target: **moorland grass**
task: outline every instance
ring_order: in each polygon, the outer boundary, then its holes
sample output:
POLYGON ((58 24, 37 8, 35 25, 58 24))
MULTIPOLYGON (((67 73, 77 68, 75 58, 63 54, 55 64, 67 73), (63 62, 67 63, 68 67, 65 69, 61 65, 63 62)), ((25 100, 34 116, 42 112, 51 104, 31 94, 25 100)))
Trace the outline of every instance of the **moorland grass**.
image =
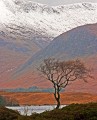
POLYGON ((61 109, 55 109, 51 111, 46 111, 40 114, 34 113, 30 116, 21 116, 18 112, 11 110, 10 110, 6 108, 1 107, 0 110, 0 120, 97 120, 97 103, 89 103, 87 104, 72 104, 61 109))

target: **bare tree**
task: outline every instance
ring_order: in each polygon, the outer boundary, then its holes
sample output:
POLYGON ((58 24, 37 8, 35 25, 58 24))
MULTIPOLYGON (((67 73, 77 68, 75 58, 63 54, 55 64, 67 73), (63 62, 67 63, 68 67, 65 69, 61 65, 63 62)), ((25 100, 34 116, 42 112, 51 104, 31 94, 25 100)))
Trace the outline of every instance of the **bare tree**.
POLYGON ((85 63, 83 63, 79 60, 63 61, 59 61, 54 58, 49 58, 47 59, 46 59, 42 62, 44 63, 40 65, 39 70, 40 71, 46 76, 47 80, 50 80, 48 81, 52 82, 54 89, 54 95, 56 102, 57 100, 57 105, 56 109, 58 109, 60 106, 60 92, 61 90, 66 88, 66 86, 68 86, 70 82, 72 82, 76 80, 80 80, 80 79, 85 81, 86 82, 87 82, 87 78, 90 77, 91 77, 89 73, 90 73, 90 69, 89 71, 84 64, 85 63))

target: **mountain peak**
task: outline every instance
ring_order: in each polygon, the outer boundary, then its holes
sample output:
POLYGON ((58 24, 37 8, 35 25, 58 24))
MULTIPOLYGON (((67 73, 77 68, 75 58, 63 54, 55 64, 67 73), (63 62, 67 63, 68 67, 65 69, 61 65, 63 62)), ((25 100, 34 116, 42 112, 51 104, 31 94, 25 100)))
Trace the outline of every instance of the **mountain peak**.
POLYGON ((48 13, 52 13, 57 14, 62 12, 66 10, 69 10, 82 9, 95 10, 97 8, 97 4, 95 3, 86 2, 82 3, 78 3, 66 5, 53 6, 49 6, 45 4, 41 4, 36 2, 34 2, 30 0, 20 0, 22 1, 18 0, 2 0, 7 7, 13 10, 10 11, 15 11, 16 13, 16 9, 18 11, 24 12, 23 11, 27 13, 29 13, 31 11, 44 13, 44 12, 48 13))
POLYGON ((79 9, 88 10, 93 10, 97 9, 97 4, 96 3, 84 2, 82 3, 77 3, 73 4, 65 5, 56 6, 56 8, 62 10, 60 11, 71 10, 75 10, 79 9))
POLYGON ((37 3, 30 0, 0 0, 0 23, 3 24, 4 28, 3 29, 0 24, 0 32, 1 31, 6 30, 3 32, 5 32, 13 38, 18 39, 18 38, 27 41, 30 39, 30 41, 34 41, 36 43, 40 45, 41 42, 40 42, 42 39, 42 43, 48 42, 48 43, 55 37, 69 30, 78 26, 79 26, 92 23, 96 23, 97 21, 97 4, 95 3, 79 3, 67 5, 54 6, 50 6, 43 4, 37 3))

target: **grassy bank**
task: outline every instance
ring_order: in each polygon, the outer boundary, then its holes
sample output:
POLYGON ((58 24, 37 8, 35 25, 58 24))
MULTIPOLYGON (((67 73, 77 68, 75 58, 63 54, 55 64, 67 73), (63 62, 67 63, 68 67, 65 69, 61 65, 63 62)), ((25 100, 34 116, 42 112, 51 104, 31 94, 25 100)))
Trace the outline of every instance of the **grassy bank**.
POLYGON ((57 110, 56 109, 52 111, 47 111, 43 113, 39 114, 34 113, 33 115, 29 116, 22 116, 18 114, 20 113, 15 112, 15 111, 4 108, 0 108, 0 120, 97 120, 97 103, 90 103, 86 104, 72 104, 61 109, 57 110))

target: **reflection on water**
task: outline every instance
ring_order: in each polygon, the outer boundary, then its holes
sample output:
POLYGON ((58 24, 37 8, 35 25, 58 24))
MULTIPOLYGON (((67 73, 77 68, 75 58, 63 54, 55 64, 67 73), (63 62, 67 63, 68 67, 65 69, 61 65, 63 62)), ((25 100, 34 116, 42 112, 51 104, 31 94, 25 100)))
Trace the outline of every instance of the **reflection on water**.
MULTIPOLYGON (((42 106, 25 106, 11 107, 6 107, 13 110, 17 110, 21 115, 31 115, 33 113, 41 113, 45 111, 49 111, 54 109, 56 106, 54 105, 46 105, 42 106)), ((61 108, 65 106, 67 105, 61 105, 60 109, 61 108)))

